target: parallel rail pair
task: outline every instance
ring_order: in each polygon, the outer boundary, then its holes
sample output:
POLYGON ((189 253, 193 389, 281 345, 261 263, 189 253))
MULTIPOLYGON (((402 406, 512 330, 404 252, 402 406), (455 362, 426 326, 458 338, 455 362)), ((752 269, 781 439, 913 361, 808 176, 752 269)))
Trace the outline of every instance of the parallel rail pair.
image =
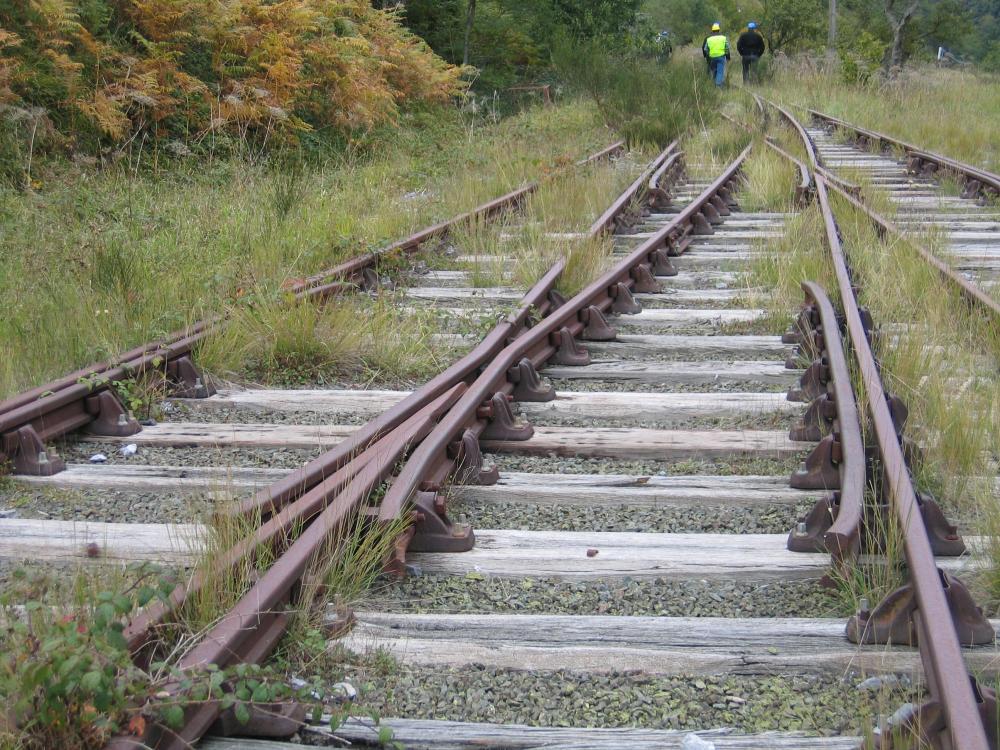
MULTIPOLYGON (((445 497, 438 493, 449 480, 491 484, 498 476, 483 465, 479 437, 529 438, 532 427, 514 422, 508 400, 549 400, 555 393, 541 382, 536 370, 550 359, 567 364, 585 364, 590 358, 576 343, 577 337, 606 340, 615 336, 603 313, 635 313, 640 309, 631 293, 660 291, 656 276, 675 274, 668 257, 684 252, 691 234, 708 233, 733 204, 732 193, 742 158, 661 231, 570 301, 565 300, 554 290, 566 263, 558 261, 526 295, 517 311, 498 325, 474 350, 391 409, 365 425, 337 447, 245 502, 239 511, 264 520, 255 533, 224 554, 217 563, 222 570, 249 559, 265 544, 273 550, 278 560, 261 574, 237 605, 218 622, 176 666, 195 671, 210 663, 223 668, 239 662, 258 662, 265 658, 286 628, 308 563, 337 545, 338 533, 357 512, 384 526, 407 514, 415 521, 396 543, 395 565, 402 565, 407 550, 462 551, 475 543, 472 528, 449 521, 445 497), (369 501, 374 489, 385 482, 390 484, 380 503, 369 501), (292 529, 305 527, 293 540, 292 529)), ((125 636, 138 663, 146 663, 157 649, 157 632, 204 582, 197 576, 171 593, 169 600, 148 607, 126 627, 125 636)), ((668 192, 667 181, 678 176, 682 159, 675 142, 663 151, 591 228, 593 236, 606 232, 650 188, 668 192)), ((219 720, 221 706, 213 700, 188 709, 183 728, 176 732, 152 723, 143 737, 118 737, 112 745, 118 750, 143 747, 186 748, 219 720)), ((301 715, 262 716, 254 731, 270 728, 280 735, 293 732, 301 715)))
MULTIPOLYGON (((994 643, 995 632, 962 583, 936 567, 935 554, 962 554, 964 545, 933 504, 917 495, 903 454, 902 429, 906 409, 886 391, 871 343, 872 320, 858 302, 855 285, 829 198, 834 190, 886 232, 895 228, 867 206, 861 197, 824 168, 806 131, 787 110, 777 108, 798 132, 814 166, 813 184, 824 221, 826 242, 836 278, 846 332, 866 398, 865 406, 879 460, 879 474, 870 480, 884 489, 895 524, 900 529, 910 584, 888 596, 874 611, 861 611, 848 623, 847 636, 855 642, 918 645, 931 698, 894 727, 886 727, 879 739, 879 748, 906 746, 915 736, 934 747, 949 750, 986 750, 997 746, 997 702, 994 690, 980 686, 965 666, 961 645, 994 643)), ((811 282, 803 283, 807 301, 794 337, 816 360, 803 379, 803 387, 814 399, 799 432, 807 432, 825 422, 830 431, 810 457, 798 486, 827 486, 838 490, 789 536, 789 548, 809 551, 822 542, 840 567, 856 564, 863 541, 879 543, 864 523, 881 510, 866 503, 867 463, 859 416, 852 393, 846 351, 840 332, 841 323, 825 290, 811 282)), ((995 302, 925 250, 920 253, 971 302, 993 315, 999 312, 995 302)))

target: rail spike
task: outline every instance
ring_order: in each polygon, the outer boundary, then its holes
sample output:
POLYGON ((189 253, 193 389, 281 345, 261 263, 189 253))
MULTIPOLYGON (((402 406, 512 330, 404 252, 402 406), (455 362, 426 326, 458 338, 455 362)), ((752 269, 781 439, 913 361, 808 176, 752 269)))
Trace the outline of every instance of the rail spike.
POLYGON ((787 400, 794 402, 810 402, 818 398, 827 392, 827 385, 829 381, 829 366, 824 356, 813 361, 801 376, 798 388, 790 387, 787 394, 787 400))
POLYGON ((10 462, 15 473, 36 476, 51 476, 66 469, 65 460, 54 454, 50 454, 41 438, 32 425, 26 425, 13 432, 2 436, 0 459, 4 459, 4 463, 10 462))
POLYGON ((631 276, 635 283, 635 291, 638 293, 646 293, 657 294, 663 292, 663 287, 655 278, 650 266, 647 264, 640 264, 631 270, 631 276))
MULTIPOLYGON (((873 610, 861 610, 849 619, 846 628, 847 640, 859 644, 905 645, 918 646, 918 627, 913 615, 918 608, 915 593, 909 583, 889 593, 873 610)), ((964 582, 938 569, 945 595, 960 643, 966 646, 992 644, 996 638, 995 630, 974 601, 964 582)))
POLYGON ((93 435, 123 437, 132 435, 141 431, 141 427, 135 418, 131 417, 119 401, 110 391, 106 390, 84 399, 84 407, 87 413, 95 417, 93 421, 84 426, 84 431, 93 435))
POLYGON ((610 291, 613 298, 612 307, 612 312, 616 314, 625 314, 629 315, 641 313, 642 307, 634 298, 629 288, 625 283, 619 282, 612 287, 610 291))
POLYGON ((821 440, 824 434, 829 432, 837 415, 836 402, 832 391, 821 395, 812 401, 800 420, 790 429, 789 436, 790 440, 802 442, 813 442, 821 440))
POLYGON ((582 311, 580 319, 585 325, 580 337, 587 341, 612 341, 616 339, 616 331, 608 322, 606 318, 597 306, 592 305, 582 311))
POLYGON ((665 277, 677 276, 678 272, 677 268, 671 263, 669 255, 663 250, 655 250, 650 254, 649 259, 651 269, 654 276, 665 277))
POLYGON ((206 381, 202 374, 187 355, 167 362, 166 372, 169 379, 175 384, 174 397, 198 399, 210 397, 216 393, 216 389, 206 381))

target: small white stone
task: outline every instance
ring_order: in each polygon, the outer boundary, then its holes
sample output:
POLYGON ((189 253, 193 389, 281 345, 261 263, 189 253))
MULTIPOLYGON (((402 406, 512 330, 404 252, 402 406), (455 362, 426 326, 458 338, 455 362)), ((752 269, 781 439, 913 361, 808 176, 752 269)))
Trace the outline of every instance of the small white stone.
POLYGON ((715 750, 715 744, 702 738, 695 734, 691 733, 686 735, 683 739, 681 745, 681 750, 715 750))
POLYGON ((339 702, 353 702, 357 696, 357 691, 351 683, 343 682, 339 682, 331 686, 331 691, 335 699, 339 702))
POLYGON ((136 454, 138 449, 136 444, 128 444, 121 447, 119 453, 123 456, 131 456, 136 454))
POLYGON ((92 463, 103 463, 108 460, 106 455, 102 453, 98 453, 91 456, 89 460, 92 463))

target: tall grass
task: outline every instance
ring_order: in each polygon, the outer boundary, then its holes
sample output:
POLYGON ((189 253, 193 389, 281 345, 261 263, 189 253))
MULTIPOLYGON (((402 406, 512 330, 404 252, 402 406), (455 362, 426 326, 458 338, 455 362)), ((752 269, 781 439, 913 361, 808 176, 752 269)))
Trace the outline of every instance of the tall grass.
POLYGON ((99 173, 67 163, 50 166, 37 192, 18 193, 0 188, 0 292, 6 303, 0 322, 0 397, 160 336, 260 292, 275 293, 286 280, 304 276, 471 207, 606 145, 612 138, 591 104, 571 102, 558 107, 538 108, 491 126, 441 109, 434 117, 417 116, 395 132, 395 142, 378 142, 362 153, 352 151, 322 164, 284 160, 275 164, 201 160, 154 173, 121 165, 99 173))
MULTIPOLYGON (((591 225, 635 178, 652 151, 640 149, 613 163, 596 165, 544 186, 527 200, 522 213, 504 223, 471 227, 456 236, 456 243, 467 252, 482 257, 473 269, 475 283, 480 286, 515 285, 523 289, 530 288, 557 260, 566 259, 566 265, 557 285, 558 291, 572 295, 582 288, 611 264, 613 244, 608 237, 587 238, 586 233, 591 225)), ((638 215, 639 209, 637 205, 632 213, 638 215)))
POLYGON ((772 150, 764 144, 758 144, 747 160, 744 166, 744 173, 748 180, 749 189, 740 193, 740 208, 745 211, 762 211, 789 212, 795 209, 795 189, 800 180, 797 168, 785 158, 772 150))
POLYGON ((1000 602, 1000 546, 994 541, 1000 528, 1000 503, 995 493, 996 447, 1000 441, 1000 329, 992 319, 969 307, 940 275, 921 260, 909 242, 893 238, 881 242, 866 219, 838 201, 837 210, 845 245, 860 288, 860 300, 884 329, 876 344, 885 388, 902 398, 910 410, 905 435, 921 446, 922 460, 913 468, 917 489, 933 493, 964 535, 978 531, 986 534, 983 577, 986 594, 1000 602))
POLYGON ((646 59, 612 54, 601 43, 592 41, 584 43, 560 43, 555 46, 554 61, 560 74, 573 86, 593 99, 607 124, 623 134, 631 143, 650 143, 664 145, 697 127, 703 128, 713 120, 720 96, 706 75, 704 63, 690 54, 680 53, 667 63, 655 64, 646 59))
POLYGON ((767 96, 828 113, 978 166, 1000 172, 1000 145, 995 136, 995 124, 1000 116, 1000 76, 929 66, 908 66, 901 75, 891 80, 861 85, 844 82, 834 71, 824 70, 794 59, 786 59, 784 64, 776 67, 774 77, 766 88, 767 96), (970 116, 955 116, 966 112, 970 116))
POLYGON ((373 300, 365 296, 328 301, 325 305, 307 301, 294 302, 280 297, 273 297, 254 306, 235 306, 229 309, 230 324, 202 342, 198 352, 198 361, 217 375, 233 379, 249 379, 283 385, 320 384, 344 379, 413 382, 440 370, 451 352, 432 337, 438 331, 437 320, 430 310, 405 310, 392 295, 373 300))

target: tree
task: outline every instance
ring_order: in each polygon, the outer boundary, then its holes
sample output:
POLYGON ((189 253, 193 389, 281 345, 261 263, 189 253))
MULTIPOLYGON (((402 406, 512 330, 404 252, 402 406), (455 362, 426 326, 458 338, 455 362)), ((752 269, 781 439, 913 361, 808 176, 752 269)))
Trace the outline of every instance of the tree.
POLYGON ((821 20, 824 14, 822 0, 764 0, 761 31, 767 40, 769 49, 773 52, 792 49, 814 43, 821 38, 822 30, 821 20))
POLYGON ((887 72, 902 65, 903 57, 903 36, 906 28, 919 8, 920 0, 882 0, 886 16, 889 22, 892 35, 892 41, 889 54, 885 62, 885 68, 887 72))
POLYGON ((476 0, 468 0, 467 6, 463 50, 463 56, 462 65, 469 65, 469 50, 470 38, 474 24, 476 8, 476 0))

